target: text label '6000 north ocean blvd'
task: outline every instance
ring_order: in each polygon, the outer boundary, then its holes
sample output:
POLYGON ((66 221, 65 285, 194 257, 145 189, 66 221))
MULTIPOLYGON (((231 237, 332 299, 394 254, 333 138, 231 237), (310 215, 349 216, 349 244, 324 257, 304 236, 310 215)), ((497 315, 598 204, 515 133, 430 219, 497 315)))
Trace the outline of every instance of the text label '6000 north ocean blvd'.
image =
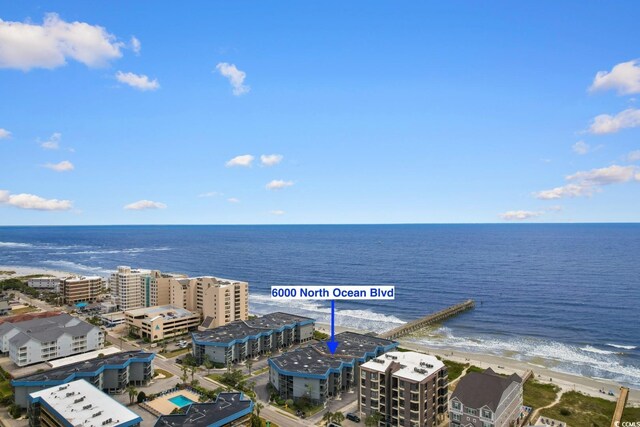
POLYGON ((293 299, 336 300, 393 300, 395 297, 395 286, 383 285, 348 285, 344 286, 336 285, 314 285, 312 286, 271 286, 271 293, 272 299, 293 299))

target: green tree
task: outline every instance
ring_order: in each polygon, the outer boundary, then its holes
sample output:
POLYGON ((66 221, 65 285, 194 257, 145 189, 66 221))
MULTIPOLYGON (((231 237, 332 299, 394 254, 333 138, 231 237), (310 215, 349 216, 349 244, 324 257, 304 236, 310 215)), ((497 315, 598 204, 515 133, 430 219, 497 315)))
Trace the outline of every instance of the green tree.
POLYGON ((140 391, 137 396, 137 403, 142 403, 147 397, 144 391, 140 391))
POLYGON ((247 359, 245 363, 245 365, 248 371, 248 373, 250 376, 252 371, 253 361, 251 359, 247 359))
POLYGON ((365 425, 369 427, 378 426, 382 418, 382 415, 378 412, 376 412, 366 417, 365 421, 365 425))
POLYGON ((194 380, 194 376, 198 369, 197 366, 190 365, 189 368, 191 375, 191 380, 192 384, 194 380))
POLYGON ((207 375, 209 375, 211 368, 212 370, 215 366, 213 362, 207 358, 204 362, 204 366, 207 371, 207 375))
POLYGON ((344 422, 345 417, 342 412, 338 411, 332 414, 334 415, 331 417, 331 421, 337 424, 340 424, 343 420, 344 422))
POLYGON ((127 391, 130 399, 130 405, 133 405, 135 399, 138 393, 138 390, 132 385, 131 385, 127 387, 127 391))
POLYGON ((183 384, 186 384, 186 382, 188 378, 188 373, 189 367, 183 364, 182 366, 181 364, 182 375, 181 377, 183 384))
POLYGON ((322 418, 322 422, 323 420, 326 426, 327 425, 330 423, 331 423, 333 417, 333 413, 329 411, 325 412, 322 418))

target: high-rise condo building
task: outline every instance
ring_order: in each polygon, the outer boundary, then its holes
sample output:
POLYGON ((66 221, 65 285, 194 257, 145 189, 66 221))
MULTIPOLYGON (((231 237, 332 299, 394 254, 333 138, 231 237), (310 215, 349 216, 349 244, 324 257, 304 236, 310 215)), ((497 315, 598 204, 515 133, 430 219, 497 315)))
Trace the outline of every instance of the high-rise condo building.
POLYGON ((95 302, 104 289, 105 285, 105 281, 102 277, 96 276, 75 276, 62 279, 59 284, 60 295, 64 304, 89 303, 95 302))
POLYGON ((170 288, 170 305, 201 313, 207 328, 213 328, 227 324, 234 321, 248 319, 248 282, 224 279, 210 276, 191 278, 169 278, 170 288))
POLYGON ((448 391, 448 371, 444 364, 435 357, 415 352, 401 352, 393 351, 377 357, 360 366, 360 411, 366 416, 379 413, 382 421, 394 426, 437 426, 438 416, 444 417, 448 409, 447 401, 448 391))
POLYGON ((133 269, 128 266, 119 266, 116 271, 111 275, 109 283, 112 292, 115 296, 119 309, 123 311, 156 305, 152 303, 152 291, 158 278, 161 278, 161 273, 156 270, 133 269))

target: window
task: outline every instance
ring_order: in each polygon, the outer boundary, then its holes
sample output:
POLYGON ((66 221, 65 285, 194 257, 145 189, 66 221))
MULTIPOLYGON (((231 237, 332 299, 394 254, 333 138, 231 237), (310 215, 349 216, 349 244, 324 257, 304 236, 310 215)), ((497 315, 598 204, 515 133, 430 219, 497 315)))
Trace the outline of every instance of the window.
POLYGON ((460 410, 461 405, 460 404, 458 401, 452 401, 451 404, 452 404, 452 408, 455 409, 460 410))
POLYGON ((478 416, 479 415, 479 411, 476 409, 471 408, 467 407, 465 409, 465 413, 472 415, 478 416))
POLYGON ((482 417, 490 419, 492 418, 492 412, 490 410, 484 409, 482 411, 482 417))
POLYGON ((454 421, 461 421, 461 415, 459 414, 454 413, 452 414, 451 415, 451 419, 454 421))

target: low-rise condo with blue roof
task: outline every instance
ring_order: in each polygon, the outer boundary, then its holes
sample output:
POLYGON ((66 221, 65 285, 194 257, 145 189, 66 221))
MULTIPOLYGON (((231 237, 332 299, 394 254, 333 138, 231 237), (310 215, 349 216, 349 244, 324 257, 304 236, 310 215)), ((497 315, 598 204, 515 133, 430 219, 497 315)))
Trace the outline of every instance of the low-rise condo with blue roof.
POLYGON ((328 398, 336 397, 344 391, 357 387, 359 366, 369 360, 396 348, 398 343, 373 336, 358 334, 350 332, 343 332, 336 335, 335 340, 340 343, 334 355, 330 353, 326 343, 322 342, 302 347, 269 359, 270 375, 270 383, 278 392, 281 398, 295 400, 307 396, 313 403, 318 404, 324 403, 328 398))
POLYGON ((193 355, 201 364, 207 356, 212 362, 228 365, 275 352, 293 345, 303 343, 312 339, 315 326, 315 319, 280 312, 276 312, 246 321, 236 321, 214 329, 192 332, 193 355))

